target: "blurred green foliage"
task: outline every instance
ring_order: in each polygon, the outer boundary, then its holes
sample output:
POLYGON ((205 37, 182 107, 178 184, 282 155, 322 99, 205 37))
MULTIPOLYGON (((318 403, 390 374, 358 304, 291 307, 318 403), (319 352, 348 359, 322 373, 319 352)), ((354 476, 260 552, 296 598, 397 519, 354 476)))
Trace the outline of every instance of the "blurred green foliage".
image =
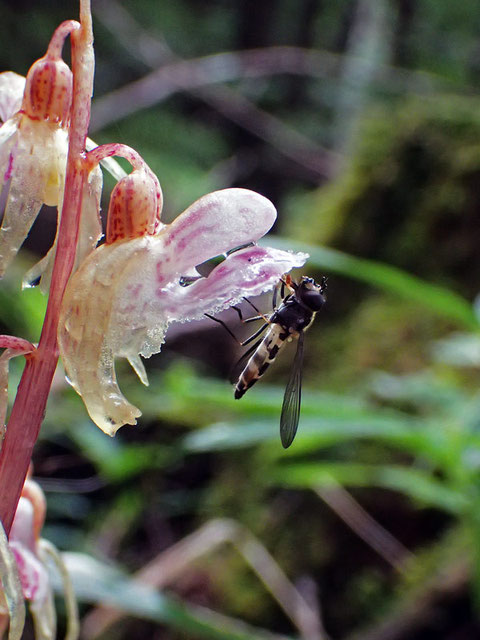
POLYGON ((479 206, 477 184, 480 171, 480 104, 476 98, 438 96, 402 101, 394 107, 375 106, 364 119, 355 152, 341 178, 310 194, 308 206, 304 206, 301 220, 291 224, 290 234, 309 241, 337 245, 346 250, 389 262, 426 277, 456 285, 471 295, 477 292, 480 270, 475 234, 479 206))

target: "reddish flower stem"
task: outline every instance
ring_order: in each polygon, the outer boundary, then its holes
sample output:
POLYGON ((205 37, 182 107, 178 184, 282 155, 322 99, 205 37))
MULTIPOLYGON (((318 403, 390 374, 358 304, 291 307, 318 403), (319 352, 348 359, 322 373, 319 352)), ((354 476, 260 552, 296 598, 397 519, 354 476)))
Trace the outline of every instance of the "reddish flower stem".
POLYGON ((110 143, 98 146, 88 152, 87 157, 89 168, 92 168, 101 162, 105 158, 116 156, 125 158, 131 165, 133 169, 139 169, 148 168, 143 158, 139 155, 137 151, 127 145, 120 143, 110 143))
POLYGON ((31 343, 25 339, 13 336, 2 334, 0 336, 0 349, 9 349, 15 352, 19 355, 24 355, 29 354, 35 351, 36 347, 31 343))
POLYGON ((82 186, 87 174, 85 160, 85 145, 89 122, 94 69, 93 36, 90 7, 90 0, 80 0, 80 12, 81 28, 71 33, 72 49, 73 95, 64 200, 58 235, 58 242, 47 309, 38 348, 27 360, 10 418, 0 454, 0 517, 8 536, 12 524, 16 508, 29 467, 33 450, 44 415, 51 384, 58 358, 57 330, 60 305, 74 262, 82 199, 82 186))
POLYGON ((56 29, 51 39, 47 49, 47 56, 54 59, 61 59, 63 47, 66 37, 79 28, 81 27, 78 22, 73 20, 69 20, 60 24, 56 29))

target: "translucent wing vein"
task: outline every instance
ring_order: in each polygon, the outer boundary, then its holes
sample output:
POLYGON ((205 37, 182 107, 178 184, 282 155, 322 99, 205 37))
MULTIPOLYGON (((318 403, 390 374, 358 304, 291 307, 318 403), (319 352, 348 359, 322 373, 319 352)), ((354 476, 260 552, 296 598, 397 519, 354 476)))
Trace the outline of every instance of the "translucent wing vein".
POLYGON ((298 339, 297 349, 293 364, 291 375, 286 388, 283 401, 280 423, 280 435, 282 444, 284 448, 288 448, 292 443, 295 437, 297 430, 299 421, 301 401, 302 372, 303 366, 304 340, 304 333, 302 332, 298 339))

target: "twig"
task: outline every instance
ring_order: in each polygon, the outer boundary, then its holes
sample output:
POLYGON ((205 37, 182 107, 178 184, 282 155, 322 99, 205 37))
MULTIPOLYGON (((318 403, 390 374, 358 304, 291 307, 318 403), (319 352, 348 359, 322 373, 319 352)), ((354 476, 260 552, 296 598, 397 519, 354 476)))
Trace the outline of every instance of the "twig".
POLYGON ((76 23, 71 33, 72 49, 73 93, 66 177, 62 212, 59 225, 58 242, 47 308, 39 344, 34 356, 27 360, 10 418, 0 454, 0 516, 7 534, 10 530, 24 481, 30 464, 33 448, 37 438, 43 418, 52 380, 58 359, 57 328, 61 301, 75 260, 75 251, 82 200, 82 188, 85 174, 81 165, 88 128, 94 69, 92 25, 89 0, 81 0, 80 7, 81 24, 76 23))
MULTIPOLYGON (((229 542, 233 545, 255 572, 266 587, 298 629, 305 640, 327 640, 320 621, 315 612, 285 575, 274 559, 257 539, 243 527, 234 521, 226 519, 216 519, 207 523, 198 530, 163 552, 136 574, 138 581, 160 589, 173 582, 197 559, 215 549, 220 545, 229 542)), ((93 640, 103 633, 105 629, 123 616, 123 612, 108 608, 101 607, 88 614, 83 621, 84 637, 93 640)))
MULTIPOLYGON (((92 109, 92 128, 97 130, 140 110, 155 105, 179 91, 191 91, 204 87, 241 79, 267 77, 281 74, 306 75, 319 78, 326 78, 336 75, 344 57, 340 55, 318 50, 310 50, 297 47, 279 46, 269 48, 219 53, 195 59, 175 62, 165 65, 140 79, 95 100, 92 109)), ((390 78, 403 92, 409 90, 424 94, 432 90, 432 86, 445 88, 447 81, 423 72, 411 72, 383 65, 378 68, 379 78, 374 78, 378 82, 390 78)))
POLYGON ((405 569, 406 563, 412 560, 413 554, 373 518, 363 508, 342 486, 338 486, 326 488, 322 487, 314 488, 317 495, 365 542, 401 574, 405 569))
POLYGON ((337 106, 335 113, 335 142, 334 147, 347 157, 354 140, 359 121, 368 106, 373 81, 378 74, 378 70, 381 66, 385 66, 385 60, 391 58, 391 44, 392 40, 389 36, 390 27, 389 20, 390 13, 384 0, 359 0, 356 4, 353 14, 353 21, 346 46, 347 52, 341 73, 337 106))
MULTIPOLYGON (((261 109, 248 99, 226 86, 211 86, 195 88, 195 83, 192 87, 184 86, 185 91, 192 94, 213 108, 223 116, 268 143, 285 156, 308 171, 312 180, 322 179, 332 176, 340 159, 338 155, 314 142, 277 118, 261 109)), ((184 62, 170 50, 166 43, 142 28, 120 4, 114 0, 106 2, 99 0, 94 7, 95 14, 129 52, 136 58, 153 69, 166 65, 184 62)), ((92 128, 105 126, 118 118, 116 112, 107 114, 107 120, 98 119, 98 110, 107 96, 96 101, 93 106, 92 128)))

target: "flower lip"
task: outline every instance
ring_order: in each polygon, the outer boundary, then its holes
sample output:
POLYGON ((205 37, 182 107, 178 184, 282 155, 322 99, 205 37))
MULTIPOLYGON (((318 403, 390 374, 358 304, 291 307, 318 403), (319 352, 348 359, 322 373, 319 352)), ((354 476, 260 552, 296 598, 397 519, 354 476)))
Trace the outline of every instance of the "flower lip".
POLYGON ((253 245, 230 253, 225 260, 216 266, 206 278, 200 278, 188 283, 178 282, 177 286, 164 287, 158 294, 162 299, 163 311, 169 322, 177 321, 182 322, 199 319, 206 313, 217 313, 239 302, 244 297, 255 297, 274 287, 282 275, 294 268, 302 267, 309 254, 288 252, 283 250, 253 245))
POLYGON ((148 357, 160 351, 167 328, 171 322, 184 322, 201 318, 206 313, 214 314, 238 302, 244 296, 256 296, 273 287, 284 273, 304 264, 307 255, 257 246, 255 242, 271 228, 276 218, 276 210, 271 202, 259 194, 243 189, 234 188, 217 191, 200 198, 170 224, 162 227, 157 233, 102 245, 86 258, 68 284, 62 304, 58 335, 60 352, 70 383, 82 397, 91 418, 105 433, 113 436, 123 424, 135 424, 141 412, 123 396, 116 380, 115 357, 127 358, 143 383, 147 384, 147 376, 140 357, 148 357), (206 277, 197 278, 195 266, 223 254, 228 256, 206 277), (182 276, 191 282, 188 287, 182 281, 182 276))

